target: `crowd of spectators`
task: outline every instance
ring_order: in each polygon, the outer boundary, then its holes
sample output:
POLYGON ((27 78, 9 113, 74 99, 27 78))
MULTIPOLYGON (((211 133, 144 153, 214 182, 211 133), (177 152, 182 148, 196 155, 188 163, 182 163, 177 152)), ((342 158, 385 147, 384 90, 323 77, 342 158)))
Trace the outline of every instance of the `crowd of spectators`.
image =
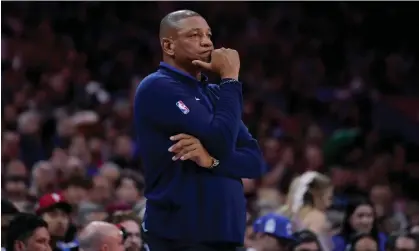
POLYGON ((161 58, 158 32, 160 19, 170 11, 186 8, 199 12, 207 19, 213 30, 215 45, 238 49, 241 59, 241 79, 244 84, 244 121, 253 135, 258 139, 270 170, 261 180, 243 180, 249 211, 249 222, 256 216, 275 210, 285 203, 289 185, 295 176, 307 170, 319 171, 330 176, 334 189, 334 200, 328 214, 334 231, 339 231, 343 223, 345 208, 350 198, 360 196, 369 197, 373 204, 380 229, 384 233, 419 228, 418 182, 419 178, 418 138, 419 133, 418 106, 410 105, 404 118, 413 128, 411 138, 401 126, 382 129, 382 119, 375 113, 375 106, 390 96, 404 102, 415 100, 419 93, 419 63, 417 27, 419 23, 414 6, 408 3, 385 3, 375 4, 331 2, 317 3, 280 2, 276 3, 240 2, 170 2, 2 2, 1 43, 2 73, 2 130, 1 163, 2 195, 22 212, 45 214, 42 210, 64 199, 70 206, 70 223, 61 223, 57 212, 50 215, 57 221, 56 232, 61 236, 74 234, 82 227, 94 220, 106 220, 117 212, 131 210, 140 219, 144 212, 145 199, 143 195, 144 179, 132 129, 132 100, 136 86, 144 76, 156 69, 161 58), (73 233, 62 233, 65 224, 70 224, 73 233))

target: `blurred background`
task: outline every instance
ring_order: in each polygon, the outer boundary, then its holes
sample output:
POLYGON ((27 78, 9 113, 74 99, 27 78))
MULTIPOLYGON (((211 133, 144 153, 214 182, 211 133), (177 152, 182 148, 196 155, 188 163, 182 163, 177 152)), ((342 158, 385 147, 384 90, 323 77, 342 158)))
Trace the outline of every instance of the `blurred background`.
POLYGON ((121 210, 131 210, 141 218, 145 200, 143 196, 144 180, 132 129, 132 102, 135 89, 142 78, 156 69, 161 58, 158 32, 160 19, 169 12, 184 8, 196 11, 206 18, 213 30, 216 47, 230 47, 238 50, 242 59, 241 79, 245 87, 245 105, 243 119, 251 132, 259 141, 270 170, 261 180, 243 180, 251 217, 279 208, 284 203, 291 179, 307 170, 315 170, 328 175, 334 186, 333 204, 328 214, 335 227, 342 223, 345 206, 352 196, 367 196, 373 202, 382 231, 389 232, 419 224, 419 72, 418 35, 419 19, 413 3, 383 2, 378 4, 355 2, 325 2, 321 3, 299 2, 117 2, 2 2, 1 31, 1 92, 2 131, 1 160, 2 198, 8 198, 20 211, 34 212, 37 202, 44 194, 59 193, 73 206, 70 225, 79 228, 94 219, 103 219, 121 210))

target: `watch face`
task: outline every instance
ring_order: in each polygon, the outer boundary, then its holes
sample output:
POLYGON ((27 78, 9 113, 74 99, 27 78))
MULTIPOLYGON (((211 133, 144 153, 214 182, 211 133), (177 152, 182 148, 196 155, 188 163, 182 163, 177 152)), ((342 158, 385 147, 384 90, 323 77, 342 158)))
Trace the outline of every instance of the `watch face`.
POLYGON ((214 162, 213 166, 215 167, 219 165, 219 160, 215 159, 214 158, 214 162))

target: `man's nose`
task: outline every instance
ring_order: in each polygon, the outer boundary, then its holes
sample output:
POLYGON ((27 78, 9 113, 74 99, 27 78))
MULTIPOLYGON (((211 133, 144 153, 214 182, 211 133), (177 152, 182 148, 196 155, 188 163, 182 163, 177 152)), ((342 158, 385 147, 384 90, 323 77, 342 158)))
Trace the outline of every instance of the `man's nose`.
POLYGON ((201 46, 206 47, 211 47, 213 46, 212 39, 211 41, 210 37, 206 36, 204 36, 201 41, 201 46))

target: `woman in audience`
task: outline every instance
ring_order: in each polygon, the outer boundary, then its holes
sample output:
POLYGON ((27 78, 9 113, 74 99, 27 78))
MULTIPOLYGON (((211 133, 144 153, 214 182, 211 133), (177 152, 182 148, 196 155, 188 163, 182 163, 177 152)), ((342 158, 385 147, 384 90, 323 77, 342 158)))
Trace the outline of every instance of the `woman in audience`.
POLYGON ((386 236, 382 233, 378 233, 378 229, 375 214, 373 206, 369 200, 363 198, 359 198, 349 202, 347 206, 345 212, 345 216, 341 232, 333 237, 333 241, 334 247, 333 251, 345 251, 346 246, 349 244, 351 237, 357 234, 370 234, 378 244, 378 251, 384 251, 385 249, 386 236))
POLYGON ((288 194, 287 203, 284 207, 279 210, 279 213, 292 219, 295 230, 308 229, 315 233, 318 237, 324 251, 331 250, 332 245, 329 233, 330 227, 324 211, 331 205, 333 190, 330 179, 328 177, 317 172, 309 171, 296 178, 292 183, 288 194))

